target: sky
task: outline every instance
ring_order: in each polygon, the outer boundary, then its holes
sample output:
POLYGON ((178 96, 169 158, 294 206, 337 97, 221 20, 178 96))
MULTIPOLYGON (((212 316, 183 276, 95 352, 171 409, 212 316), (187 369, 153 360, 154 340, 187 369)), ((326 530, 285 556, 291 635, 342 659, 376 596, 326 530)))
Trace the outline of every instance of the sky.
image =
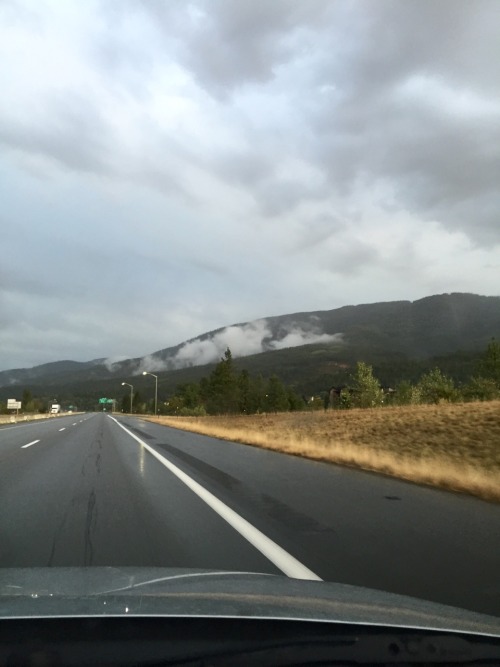
POLYGON ((64 359, 139 357, 221 327, 287 313, 330 309, 351 304, 419 298, 448 291, 500 295, 500 3, 496 0, 356 0, 7 0, 0 0, 0 371, 64 359))

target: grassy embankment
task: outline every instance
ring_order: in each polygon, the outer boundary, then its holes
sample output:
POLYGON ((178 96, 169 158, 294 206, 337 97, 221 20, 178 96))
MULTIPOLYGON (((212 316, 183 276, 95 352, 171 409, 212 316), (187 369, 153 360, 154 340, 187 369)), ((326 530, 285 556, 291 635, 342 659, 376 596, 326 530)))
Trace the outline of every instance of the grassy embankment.
POLYGON ((246 416, 188 417, 161 417, 160 422, 171 426, 220 438, 245 443, 318 460, 332 462, 384 473, 415 482, 472 494, 488 500, 500 501, 500 401, 493 402, 392 407, 364 410, 267 414, 246 416))

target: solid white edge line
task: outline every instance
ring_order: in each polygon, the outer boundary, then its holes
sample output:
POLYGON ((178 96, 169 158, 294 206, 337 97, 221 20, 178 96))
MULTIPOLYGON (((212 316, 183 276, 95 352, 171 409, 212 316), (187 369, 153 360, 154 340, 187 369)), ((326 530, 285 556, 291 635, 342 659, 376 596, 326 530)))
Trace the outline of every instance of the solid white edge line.
POLYGON ((149 452, 213 510, 287 576, 298 579, 322 581, 322 579, 290 554, 229 507, 223 502, 146 443, 120 423, 117 419, 108 415, 117 425, 149 452))
POLYGON ((22 446, 21 448, 27 448, 41 441, 39 439, 31 442, 22 446))

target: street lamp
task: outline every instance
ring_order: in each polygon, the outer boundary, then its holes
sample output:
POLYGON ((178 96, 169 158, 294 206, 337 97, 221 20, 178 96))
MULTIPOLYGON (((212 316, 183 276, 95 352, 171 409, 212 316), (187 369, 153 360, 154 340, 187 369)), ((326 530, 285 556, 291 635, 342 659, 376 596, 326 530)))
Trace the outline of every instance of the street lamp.
POLYGON ((133 385, 125 382, 121 382, 122 386, 126 386, 124 385, 130 386, 131 390, 130 405, 130 411, 132 415, 133 413, 133 385))
POLYGON ((155 378, 155 394, 154 411, 155 417, 157 414, 157 404, 158 376, 153 374, 149 372, 143 371, 143 375, 150 375, 155 378))

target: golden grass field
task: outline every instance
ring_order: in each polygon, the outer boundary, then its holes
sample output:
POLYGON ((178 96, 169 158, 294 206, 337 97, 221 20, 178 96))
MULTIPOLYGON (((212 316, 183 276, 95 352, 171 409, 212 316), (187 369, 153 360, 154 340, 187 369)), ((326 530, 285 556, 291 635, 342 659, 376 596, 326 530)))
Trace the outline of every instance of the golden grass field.
POLYGON ((345 411, 298 412, 244 416, 160 417, 159 422, 181 429, 306 457, 380 472, 418 483, 428 484, 475 495, 487 500, 500 501, 500 401, 485 402, 360 409, 345 411))

